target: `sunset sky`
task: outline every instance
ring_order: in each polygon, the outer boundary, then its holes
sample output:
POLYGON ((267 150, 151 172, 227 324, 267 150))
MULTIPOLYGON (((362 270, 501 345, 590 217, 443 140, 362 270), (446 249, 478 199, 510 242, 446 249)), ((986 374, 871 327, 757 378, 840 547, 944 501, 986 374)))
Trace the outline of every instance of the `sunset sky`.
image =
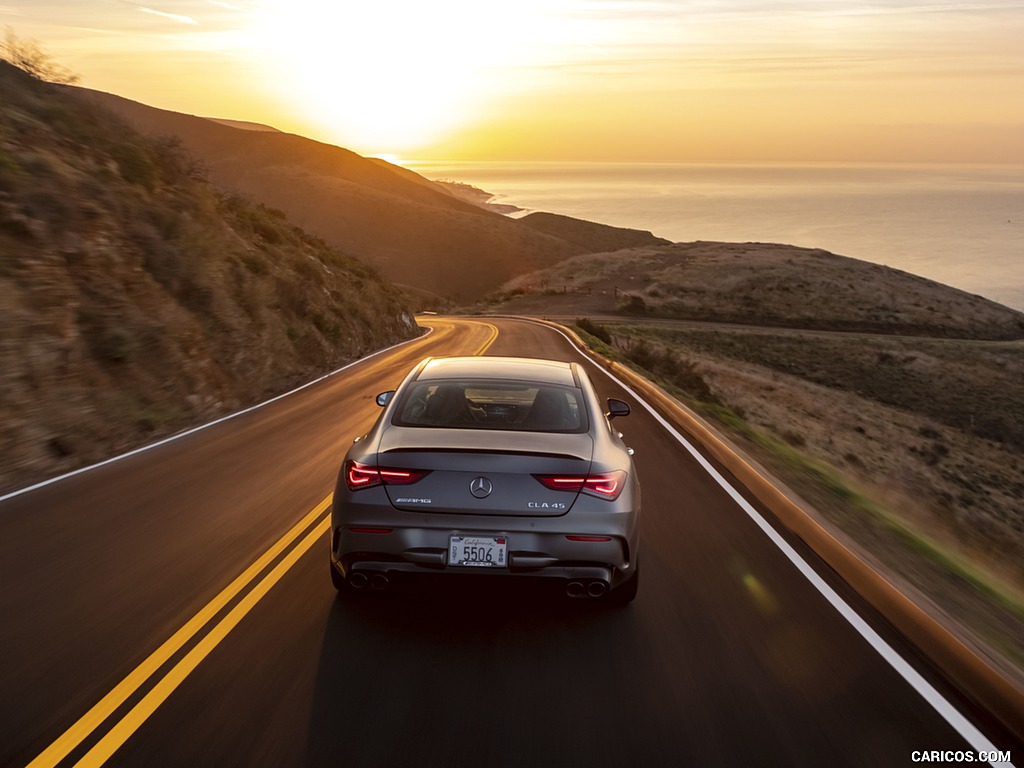
POLYGON ((361 152, 421 159, 664 161, 684 162, 810 160, 1024 163, 1024 1, 961 2, 806 0, 517 0, 513 3, 459 0, 0 0, 0 21, 20 38, 37 40, 56 60, 80 75, 82 85, 180 112, 261 122, 361 152))

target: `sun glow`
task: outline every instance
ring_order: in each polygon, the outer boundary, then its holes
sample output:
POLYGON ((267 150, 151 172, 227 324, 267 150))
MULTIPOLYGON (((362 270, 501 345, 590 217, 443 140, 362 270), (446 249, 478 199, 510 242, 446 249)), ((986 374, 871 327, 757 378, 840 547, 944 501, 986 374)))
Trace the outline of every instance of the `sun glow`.
POLYGON ((482 117, 506 90, 523 87, 523 70, 543 63, 551 55, 549 43, 563 33, 564 18, 557 15, 558 3, 525 0, 512 11, 503 4, 466 0, 445 0, 426 4, 420 0, 378 0, 373 3, 319 0, 275 0, 265 7, 259 33, 268 79, 302 118, 343 145, 369 152, 410 152, 482 117))
POLYGON ((706 162, 776 160, 940 161, 1021 163, 1024 100, 1016 97, 1024 80, 1024 6, 1015 0, 978 3, 709 0, 519 0, 513 3, 460 0, 192 0, 85 2, 81 0, 1 0, 0 22, 14 25, 20 38, 39 39, 89 87, 175 111, 257 122, 352 149, 360 154, 471 160, 602 160, 706 162))

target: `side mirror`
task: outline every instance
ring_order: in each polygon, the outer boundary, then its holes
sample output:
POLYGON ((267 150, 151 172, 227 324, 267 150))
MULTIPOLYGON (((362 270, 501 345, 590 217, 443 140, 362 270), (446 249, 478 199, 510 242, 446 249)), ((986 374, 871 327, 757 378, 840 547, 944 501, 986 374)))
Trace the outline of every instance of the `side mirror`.
POLYGON ((622 416, 628 416, 631 412, 630 406, 626 402, 613 398, 608 398, 607 403, 608 401, 609 412, 605 415, 610 419, 622 416))
POLYGON ((395 393, 395 390, 387 391, 381 393, 376 396, 376 404, 381 407, 385 407, 390 401, 395 393))

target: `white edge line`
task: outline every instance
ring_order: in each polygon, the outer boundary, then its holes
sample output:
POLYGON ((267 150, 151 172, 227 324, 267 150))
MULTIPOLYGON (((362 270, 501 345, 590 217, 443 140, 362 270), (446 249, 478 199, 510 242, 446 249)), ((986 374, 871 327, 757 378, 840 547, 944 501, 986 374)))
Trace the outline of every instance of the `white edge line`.
POLYGON ((158 447, 258 409, 282 399, 336 375, 367 360, 407 344, 424 339, 433 332, 434 328, 427 328, 427 332, 416 337, 384 348, 346 364, 340 368, 323 375, 292 390, 244 409, 221 417, 215 420, 183 431, 157 441, 104 460, 5 494, 0 497, 1 502, 124 459, 158 447))
MULTIPOLYGON (((630 387, 605 368, 580 347, 564 331, 554 328, 574 347, 608 377, 630 394, 684 447, 797 568, 804 576, 899 675, 930 704, 936 712, 978 752, 1002 752, 975 726, 964 716, 851 608, 814 570, 685 437, 630 387)), ((1012 762, 990 763, 992 765, 1012 766, 1012 762)))

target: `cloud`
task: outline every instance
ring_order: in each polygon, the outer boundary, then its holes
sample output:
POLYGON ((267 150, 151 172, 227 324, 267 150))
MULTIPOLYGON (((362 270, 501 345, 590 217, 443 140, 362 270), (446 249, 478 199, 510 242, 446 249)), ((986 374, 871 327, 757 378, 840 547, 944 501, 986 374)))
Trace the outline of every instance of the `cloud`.
POLYGON ((190 17, 178 14, 174 14, 140 6, 138 9, 141 12, 150 14, 175 21, 181 23, 198 26, 198 22, 194 19, 190 17))

